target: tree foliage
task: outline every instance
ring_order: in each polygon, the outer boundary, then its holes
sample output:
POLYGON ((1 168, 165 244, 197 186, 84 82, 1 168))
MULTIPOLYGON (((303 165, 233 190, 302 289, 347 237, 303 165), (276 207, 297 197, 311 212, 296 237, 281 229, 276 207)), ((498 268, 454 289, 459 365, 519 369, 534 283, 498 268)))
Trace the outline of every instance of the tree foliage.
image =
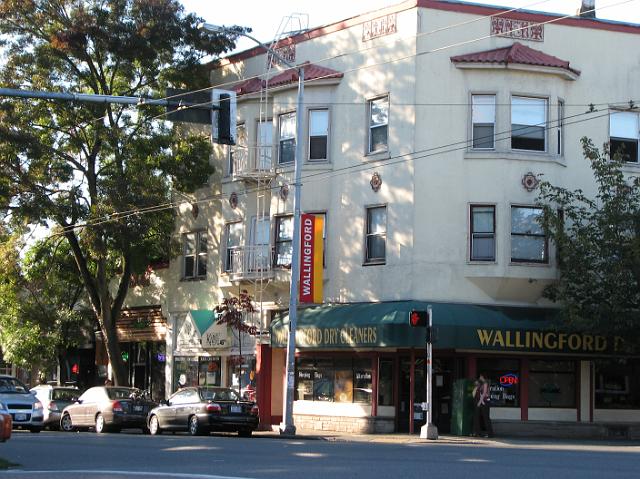
POLYGON ((568 325, 584 330, 625 337, 636 336, 640 333, 640 179, 626 174, 623 170, 624 163, 619 155, 611 156, 606 145, 601 152, 588 138, 582 138, 584 156, 591 165, 597 187, 595 197, 590 198, 581 190, 571 191, 545 182, 541 183, 539 201, 543 207, 543 227, 547 235, 557 245, 559 279, 545 290, 546 297, 561 304, 561 315, 568 325))
MULTIPOLYGON (((189 192, 204 185, 212 171, 209 160, 211 146, 207 136, 195 133, 181 134, 162 118, 162 108, 141 104, 137 108, 126 105, 6 98, 0 101, 0 206, 13 226, 25 224, 57 225, 57 233, 66 239, 91 306, 102 331, 117 384, 128 382, 114 326, 128 290, 130 274, 143 271, 152 261, 168 259, 173 252, 169 238, 174 225, 174 210, 157 206, 169 204, 171 188, 189 192)), ((233 46, 234 36, 207 36, 196 28, 201 19, 185 14, 178 0, 0 0, 0 37, 5 56, 0 72, 1 85, 15 89, 161 98, 168 87, 192 90, 208 84, 202 58, 219 55, 233 46)))
POLYGON ((226 324, 239 333, 247 333, 251 335, 256 335, 259 329, 254 325, 246 322, 246 317, 251 314, 258 312, 253 303, 253 298, 246 290, 242 290, 237 297, 234 296, 223 298, 222 303, 215 307, 215 311, 218 315, 217 323, 222 324, 226 324))

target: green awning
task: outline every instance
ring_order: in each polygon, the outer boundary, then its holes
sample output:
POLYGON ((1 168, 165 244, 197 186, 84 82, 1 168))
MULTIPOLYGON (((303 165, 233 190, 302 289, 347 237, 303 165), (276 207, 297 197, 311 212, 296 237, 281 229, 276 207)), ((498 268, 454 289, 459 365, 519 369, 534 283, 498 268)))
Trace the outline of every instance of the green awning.
POLYGON ((216 311, 210 310, 190 310, 189 314, 191 317, 194 324, 199 332, 201 336, 214 324, 217 319, 216 311))
MULTIPOLYGON (((561 332, 555 319, 556 311, 552 309, 477 305, 448 303, 430 303, 418 301, 400 301, 394 302, 338 304, 328 304, 300 309, 298 313, 296 347, 303 350, 398 348, 425 347, 425 328, 414 328, 409 325, 409 312, 413 310, 425 310, 431 304, 435 338, 434 347, 442 349, 591 354, 611 352, 616 344, 608 338, 588 334, 561 332)), ((285 347, 287 342, 289 317, 286 313, 273 321, 271 327, 271 342, 273 347, 285 347)))

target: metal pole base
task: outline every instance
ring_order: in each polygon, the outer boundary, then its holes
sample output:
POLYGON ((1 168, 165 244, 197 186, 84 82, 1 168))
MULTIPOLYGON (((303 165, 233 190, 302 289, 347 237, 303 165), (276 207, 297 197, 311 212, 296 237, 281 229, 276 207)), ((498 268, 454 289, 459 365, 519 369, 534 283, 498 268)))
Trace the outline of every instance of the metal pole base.
POLYGON ((436 440, 438 439, 438 433, 437 426, 431 423, 427 424, 426 424, 421 427, 420 436, 421 439, 436 440))
POLYGON ((293 425, 286 425, 285 423, 281 423, 279 427, 279 431, 280 435, 285 436, 295 436, 296 432, 296 427, 293 425))

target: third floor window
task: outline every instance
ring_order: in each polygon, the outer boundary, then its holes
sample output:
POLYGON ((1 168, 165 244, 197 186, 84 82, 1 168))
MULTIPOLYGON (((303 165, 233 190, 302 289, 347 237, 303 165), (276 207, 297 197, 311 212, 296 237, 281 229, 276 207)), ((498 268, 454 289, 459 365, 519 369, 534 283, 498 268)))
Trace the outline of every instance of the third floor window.
POLYGON ((328 142, 329 120, 329 111, 325 109, 309 110, 309 161, 320 161, 328 159, 328 142))
POLYGON ((389 96, 384 96, 368 101, 369 128, 368 126, 368 153, 383 151, 388 150, 388 128, 389 106, 389 96))
POLYGON ((547 99, 538 98, 520 97, 514 96, 511 102, 511 148, 518 150, 539 151, 544 152, 546 149, 547 99))
POLYGON ((610 111, 610 149, 612 157, 618 153, 623 161, 638 163, 638 145, 640 137, 640 114, 633 112, 610 111))
POLYGON ((495 95, 472 95, 472 149, 494 149, 495 122, 496 114, 495 95))
POLYGON ((294 112, 284 114, 279 116, 279 131, 278 158, 279 164, 293 163, 295 158, 296 141, 295 137, 296 133, 296 113, 294 112))

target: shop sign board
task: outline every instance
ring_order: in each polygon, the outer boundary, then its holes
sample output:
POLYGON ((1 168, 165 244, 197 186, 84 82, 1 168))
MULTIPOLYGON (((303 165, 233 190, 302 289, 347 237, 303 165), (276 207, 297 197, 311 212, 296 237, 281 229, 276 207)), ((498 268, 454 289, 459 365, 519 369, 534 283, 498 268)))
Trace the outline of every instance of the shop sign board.
POLYGON ((323 293, 323 218, 310 214, 302 214, 301 219, 302 226, 300 242, 301 246, 300 265, 299 291, 300 303, 322 303, 323 293))
POLYGON ((202 334, 201 343, 203 349, 214 349, 229 348, 231 347, 231 343, 228 332, 229 327, 225 324, 220 324, 214 323, 202 334))

